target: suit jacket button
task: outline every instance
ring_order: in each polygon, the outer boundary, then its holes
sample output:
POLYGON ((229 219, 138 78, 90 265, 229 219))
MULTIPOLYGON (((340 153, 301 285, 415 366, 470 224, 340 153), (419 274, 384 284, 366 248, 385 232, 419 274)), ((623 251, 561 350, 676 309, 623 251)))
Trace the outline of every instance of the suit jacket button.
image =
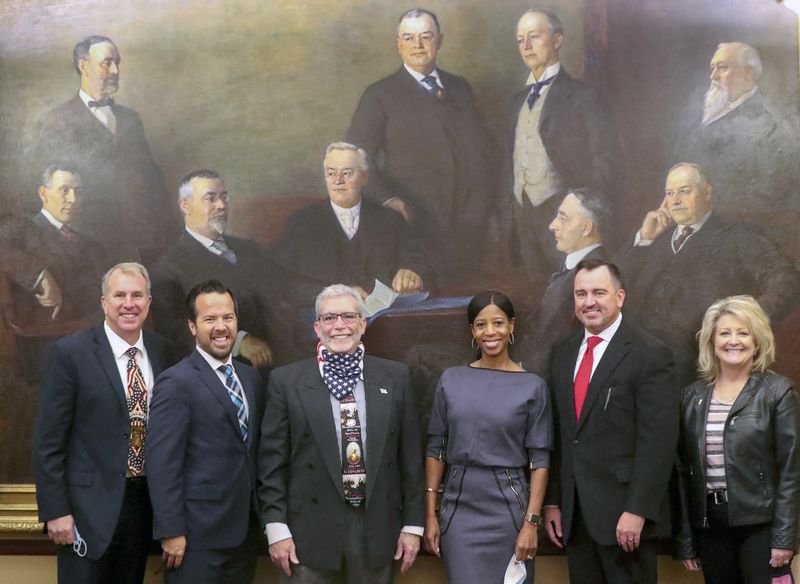
POLYGON ((391 468, 392 464, 393 463, 389 462, 387 464, 387 468, 391 468))
POLYGON ((312 503, 316 504, 318 503, 318 499, 316 497, 312 497, 311 502, 312 500, 312 503))
POLYGON ((307 466, 309 469, 313 469, 313 465, 312 463, 308 463, 307 466))
POLYGON ((390 431, 390 435, 394 436, 395 434, 396 436, 396 432, 394 429, 390 431))
POLYGON ((578 446, 580 443, 580 441, 576 439, 577 440, 573 440, 572 443, 573 446, 578 446))

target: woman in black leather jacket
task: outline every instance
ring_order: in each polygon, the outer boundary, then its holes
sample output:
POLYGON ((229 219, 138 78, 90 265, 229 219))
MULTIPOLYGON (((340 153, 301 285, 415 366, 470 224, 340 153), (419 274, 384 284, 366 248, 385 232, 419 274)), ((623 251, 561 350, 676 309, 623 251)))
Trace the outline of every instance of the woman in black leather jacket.
POLYGON ((703 570, 706 583, 715 584, 768 584, 774 578, 789 577, 791 560, 798 543, 798 514, 800 510, 800 402, 790 380, 766 369, 774 359, 774 340, 767 316, 752 296, 733 296, 716 302, 706 311, 699 337, 699 372, 702 378, 683 389, 679 454, 681 516, 677 537, 677 556, 689 571, 703 570))

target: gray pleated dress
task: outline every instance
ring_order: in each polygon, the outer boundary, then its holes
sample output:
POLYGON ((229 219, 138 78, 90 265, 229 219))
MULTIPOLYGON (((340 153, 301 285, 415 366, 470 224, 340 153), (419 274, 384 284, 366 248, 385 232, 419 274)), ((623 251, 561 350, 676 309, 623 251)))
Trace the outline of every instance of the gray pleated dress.
MULTIPOLYGON (((459 366, 448 369, 442 374, 436 392, 428 430, 429 438, 426 456, 447 461, 444 492, 440 506, 441 548, 451 584, 501 584, 527 509, 529 492, 527 479, 531 468, 547 467, 552 446, 552 419, 547 386, 538 375, 525 372, 512 372, 459 366)), ((533 582, 534 561, 527 561, 528 582, 533 582)), ((540 530, 540 541, 546 535, 540 530)))

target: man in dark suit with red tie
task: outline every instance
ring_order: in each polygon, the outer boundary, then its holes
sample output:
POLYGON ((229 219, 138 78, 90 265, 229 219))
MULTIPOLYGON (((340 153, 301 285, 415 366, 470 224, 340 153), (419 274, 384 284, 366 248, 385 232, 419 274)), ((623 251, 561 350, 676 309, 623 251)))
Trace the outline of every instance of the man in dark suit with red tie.
POLYGON ((93 35, 76 44, 73 51, 73 65, 80 78, 80 89, 74 97, 41 116, 36 127, 33 147, 29 155, 34 173, 55 161, 70 161, 82 175, 84 191, 84 210, 75 227, 88 236, 101 242, 108 248, 112 262, 137 259, 141 248, 163 248, 178 231, 177 215, 170 201, 160 169, 152 157, 140 117, 134 110, 116 103, 112 97, 118 91, 121 59, 116 45, 108 37, 93 35))
POLYGON ((171 347, 165 338, 142 329, 151 303, 149 277, 145 268, 137 263, 123 263, 113 267, 103 278, 101 304, 106 318, 103 325, 59 339, 52 348, 41 385, 34 443, 34 459, 39 517, 46 525, 50 539, 58 545, 58 583, 139 584, 143 581, 149 547, 152 540, 151 508, 147 490, 147 461, 143 451, 147 436, 147 411, 154 378, 173 363, 171 347))
POLYGON ((237 314, 234 294, 219 281, 210 280, 199 283, 190 290, 186 300, 188 327, 196 341, 195 351, 159 376, 153 392, 146 449, 155 538, 162 541, 166 583, 246 584, 252 581, 255 570, 259 539, 255 489, 256 481, 255 456, 265 396, 261 377, 255 369, 230 357, 237 334, 237 314))
POLYGON ((574 287, 575 313, 583 328, 554 346, 550 368, 550 385, 557 414, 557 446, 545 501, 544 518, 548 535, 555 545, 566 548, 571 584, 620 584, 657 582, 655 537, 669 535, 667 487, 677 442, 679 390, 675 385, 674 366, 669 348, 627 320, 621 313, 625 292, 618 267, 603 260, 591 259, 577 264, 574 287))

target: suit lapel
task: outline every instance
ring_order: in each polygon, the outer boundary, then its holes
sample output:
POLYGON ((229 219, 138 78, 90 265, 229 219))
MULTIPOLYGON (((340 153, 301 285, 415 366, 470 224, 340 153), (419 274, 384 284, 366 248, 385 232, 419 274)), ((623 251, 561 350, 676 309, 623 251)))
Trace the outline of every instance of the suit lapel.
POLYGON ((563 423, 565 421, 570 429, 575 428, 575 418, 574 379, 573 379, 578 352, 584 336, 584 331, 582 327, 570 339, 567 346, 567 350, 563 354, 563 366, 559 368, 561 377, 558 383, 564 390, 566 397, 567 406, 565 409, 566 415, 561 417, 563 423))
POLYGON ((111 387, 118 399, 125 412, 128 412, 126 388, 123 386, 118 367, 109 342, 102 324, 94 329, 96 345, 94 348, 94 353, 111 385, 111 387))
POLYGON ((161 352, 156 350, 154 341, 151 335, 146 332, 143 332, 143 340, 145 348, 147 352, 147 357, 151 367, 154 381, 162 371, 166 368, 166 364, 164 360, 164 356, 161 352))
POLYGON ((571 78, 562 67, 551 84, 549 89, 545 97, 542 109, 539 126, 541 135, 544 135, 549 129, 549 120, 553 110, 557 108, 559 104, 568 98, 569 94, 569 82, 571 78))
POLYGON ((329 473, 340 494, 344 498, 342 474, 341 453, 338 448, 338 443, 331 404, 328 390, 323 381, 316 366, 316 361, 313 361, 313 366, 308 369, 298 391, 299 398, 303 404, 314 439, 321 453, 329 473))
POLYGON ((367 478, 366 503, 369 504, 376 480, 378 470, 381 465, 387 434, 389 430, 393 388, 392 384, 387 383, 382 371, 369 357, 365 356, 364 361, 364 378, 366 409, 366 418, 368 426, 365 463, 367 478))
POLYGON ((608 378, 629 351, 630 347, 630 334, 624 318, 618 330, 612 338, 593 374, 590 382, 587 394, 576 429, 576 433, 581 429, 608 378))
POLYGON ((203 384, 214 396, 226 412, 226 413, 237 436, 241 437, 239 428, 238 415, 236 409, 224 384, 203 357, 195 350, 190 356, 191 363, 196 369, 203 384))

